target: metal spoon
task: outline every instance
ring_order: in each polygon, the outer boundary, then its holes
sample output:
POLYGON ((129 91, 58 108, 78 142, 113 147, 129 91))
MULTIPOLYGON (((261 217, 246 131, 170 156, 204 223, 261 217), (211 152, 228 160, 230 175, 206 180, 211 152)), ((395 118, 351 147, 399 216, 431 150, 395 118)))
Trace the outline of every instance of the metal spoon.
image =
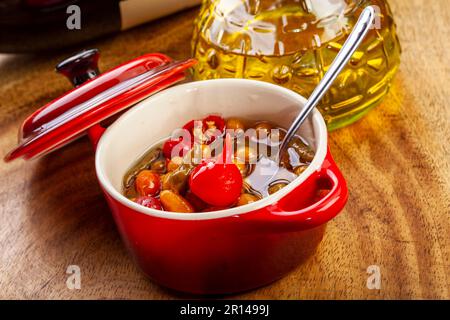
POLYGON ((375 16, 375 9, 371 6, 369 6, 364 9, 348 38, 332 63, 324 76, 307 101, 304 107, 287 131, 284 139, 279 150, 279 155, 286 148, 290 140, 295 134, 299 128, 306 119, 310 113, 318 104, 342 70, 344 68, 367 34, 371 27, 375 16))

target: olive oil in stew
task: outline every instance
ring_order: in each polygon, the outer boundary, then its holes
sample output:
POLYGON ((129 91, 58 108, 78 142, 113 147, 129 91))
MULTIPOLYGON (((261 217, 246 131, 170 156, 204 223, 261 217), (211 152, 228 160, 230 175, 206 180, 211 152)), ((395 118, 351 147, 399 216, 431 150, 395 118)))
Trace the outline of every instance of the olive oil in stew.
POLYGON ((156 209, 180 212, 197 212, 221 210, 254 202, 275 193, 283 188, 306 170, 316 154, 310 145, 298 135, 290 141, 288 149, 282 153, 279 162, 275 158, 280 144, 286 132, 284 128, 267 121, 250 121, 238 118, 224 118, 214 115, 210 115, 201 120, 191 121, 183 127, 186 134, 181 138, 172 136, 153 146, 128 170, 123 179, 123 194, 128 198, 142 205, 156 209), (226 153, 230 153, 228 159, 229 163, 220 164, 218 168, 212 169, 213 164, 223 159, 226 153), (201 172, 215 170, 209 182, 207 173, 202 179, 195 179, 201 172), (227 137, 231 145, 226 147, 227 137), (232 200, 222 201, 225 196, 232 200))

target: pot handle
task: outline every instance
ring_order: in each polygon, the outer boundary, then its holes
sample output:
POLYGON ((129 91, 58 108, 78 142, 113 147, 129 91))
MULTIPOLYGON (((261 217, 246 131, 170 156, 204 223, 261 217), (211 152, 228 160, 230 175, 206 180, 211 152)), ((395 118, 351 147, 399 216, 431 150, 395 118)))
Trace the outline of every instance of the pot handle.
POLYGON ((265 214, 259 215, 261 219, 260 222, 264 222, 270 230, 289 231, 296 231, 314 228, 324 224, 336 216, 344 207, 348 198, 348 191, 346 182, 342 174, 336 165, 328 149, 322 168, 311 176, 289 194, 270 207, 265 210, 265 214), (310 202, 304 206, 309 197, 314 196, 322 189, 330 190, 327 194, 312 204, 310 202))
MULTIPOLYGON (((99 49, 91 49, 82 51, 60 62, 56 67, 56 71, 67 77, 74 87, 77 87, 89 80, 97 77, 100 73, 98 66, 99 54, 99 49)), ((96 124, 88 129, 88 136, 95 149, 103 133, 107 129, 99 124, 96 124)))
POLYGON ((98 65, 98 61, 100 56, 98 49, 90 49, 88 50, 84 50, 60 62, 56 67, 56 71, 63 75, 67 77, 74 87, 78 87, 79 86, 88 80, 96 78, 100 73, 98 65))

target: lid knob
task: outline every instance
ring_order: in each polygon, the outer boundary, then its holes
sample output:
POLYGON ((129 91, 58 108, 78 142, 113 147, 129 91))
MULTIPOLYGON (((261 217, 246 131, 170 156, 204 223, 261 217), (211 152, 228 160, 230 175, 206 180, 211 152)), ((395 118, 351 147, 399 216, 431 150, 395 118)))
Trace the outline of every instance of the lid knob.
POLYGON ((80 85, 90 79, 97 77, 100 73, 98 66, 99 54, 99 49, 90 49, 88 50, 84 50, 60 62, 56 67, 56 71, 62 74, 68 78, 75 87, 80 85))

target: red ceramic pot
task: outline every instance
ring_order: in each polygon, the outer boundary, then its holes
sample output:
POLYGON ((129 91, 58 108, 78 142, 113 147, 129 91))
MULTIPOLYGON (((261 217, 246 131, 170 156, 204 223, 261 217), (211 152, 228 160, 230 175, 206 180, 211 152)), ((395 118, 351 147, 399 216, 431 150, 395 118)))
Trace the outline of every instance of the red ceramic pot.
POLYGON ((321 114, 316 109, 298 132, 315 150, 315 156, 309 167, 285 188, 257 202, 225 210, 190 214, 159 211, 136 204, 122 195, 122 179, 128 168, 150 147, 192 119, 199 119, 210 114, 218 114, 224 117, 240 117, 251 120, 269 120, 287 128, 305 103, 305 99, 294 92, 282 87, 258 81, 239 79, 224 79, 193 82, 165 89, 184 78, 184 73, 195 61, 172 62, 169 57, 159 54, 144 55, 98 76, 98 51, 88 49, 58 64, 58 70, 67 76, 77 88, 39 109, 24 121, 20 134, 20 144, 5 157, 6 162, 18 158, 32 159, 53 151, 87 132, 97 148, 95 162, 97 176, 124 242, 143 271, 157 283, 176 290, 200 294, 232 293, 258 287, 278 279, 312 255, 322 239, 327 222, 337 215, 345 205, 348 193, 345 181, 332 159, 327 146, 327 129, 321 114), (133 105, 135 105, 105 130, 99 123, 133 105), (323 189, 331 190, 323 198, 316 200, 317 191, 323 189))
POLYGON ((154 281, 162 285, 176 290, 200 294, 231 293, 250 289, 267 284, 281 277, 311 256, 321 241, 327 222, 337 215, 344 207, 348 193, 345 181, 331 157, 327 145, 327 128, 318 110, 314 112, 298 133, 307 140, 317 153, 309 168, 286 187, 266 198, 250 204, 225 210, 190 214, 159 211, 141 206, 127 199, 121 192, 122 179, 128 168, 151 146, 191 119, 197 119, 213 113, 226 117, 233 116, 257 120, 269 120, 287 127, 305 103, 305 99, 292 91, 272 84, 242 79, 220 79, 188 83, 167 89, 143 101, 124 114, 104 132, 91 130, 91 137, 97 145, 95 163, 97 176, 124 242, 143 271, 154 281), (323 188, 331 190, 326 196, 315 202, 315 196, 318 190, 323 188))

